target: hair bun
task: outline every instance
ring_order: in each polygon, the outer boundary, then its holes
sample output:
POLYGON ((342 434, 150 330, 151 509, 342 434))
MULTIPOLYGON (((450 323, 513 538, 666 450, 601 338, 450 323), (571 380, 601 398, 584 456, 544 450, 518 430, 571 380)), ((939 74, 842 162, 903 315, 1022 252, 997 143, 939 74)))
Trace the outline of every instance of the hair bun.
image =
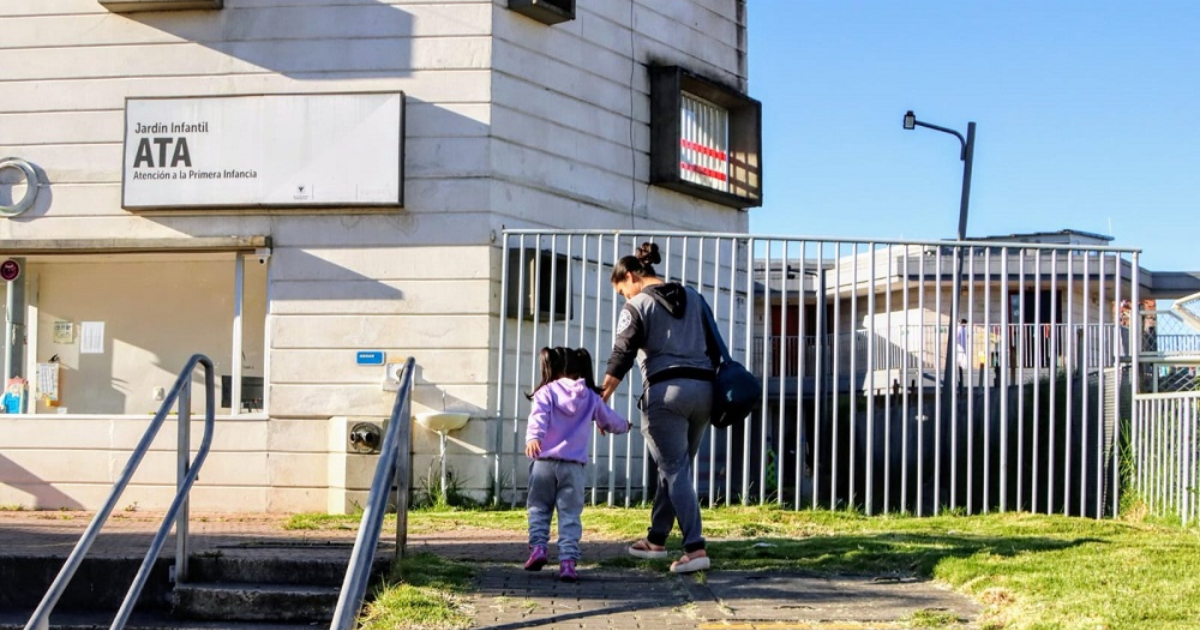
POLYGON ((662 260, 659 251, 658 244, 651 242, 644 242, 638 249, 637 257, 640 262, 647 265, 659 264, 662 260))

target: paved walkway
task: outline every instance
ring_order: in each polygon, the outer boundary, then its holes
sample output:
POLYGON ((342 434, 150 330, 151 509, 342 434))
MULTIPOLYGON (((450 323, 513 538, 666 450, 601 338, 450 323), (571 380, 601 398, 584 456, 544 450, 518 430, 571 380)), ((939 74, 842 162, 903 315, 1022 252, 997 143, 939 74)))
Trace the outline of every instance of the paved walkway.
MULTIPOLYGON (((666 562, 636 562, 632 568, 600 567, 597 561, 625 557, 624 541, 585 541, 579 583, 567 584, 555 580, 554 563, 537 573, 521 570, 526 548, 521 533, 495 530, 466 530, 410 534, 408 552, 428 551, 446 558, 468 560, 476 564, 476 587, 465 603, 473 610, 476 628, 511 630, 519 628, 636 629, 670 630, 675 628, 745 630, 902 628, 916 610, 951 613, 965 622, 979 616, 978 605, 929 581, 815 577, 789 573, 721 571, 719 554, 714 554, 714 571, 681 577, 665 571, 666 562)), ((285 530, 280 526, 288 517, 279 515, 193 514, 190 527, 192 552, 266 556, 296 553, 298 546, 307 554, 347 556, 356 534, 354 530, 285 530)), ((0 556, 66 557, 92 517, 89 512, 0 512, 0 556)), ((143 557, 159 523, 160 514, 114 513, 89 553, 89 557, 143 557)), ((380 554, 391 554, 394 540, 385 529, 380 554)), ((163 554, 174 554, 173 540, 168 542, 163 554)))

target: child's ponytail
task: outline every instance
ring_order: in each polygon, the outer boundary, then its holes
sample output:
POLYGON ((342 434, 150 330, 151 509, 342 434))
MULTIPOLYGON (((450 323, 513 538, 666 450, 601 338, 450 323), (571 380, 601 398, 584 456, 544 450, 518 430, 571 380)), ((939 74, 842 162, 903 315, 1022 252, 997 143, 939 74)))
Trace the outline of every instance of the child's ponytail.
POLYGON ((568 375, 573 358, 571 350, 561 347, 543 347, 540 352, 539 357, 541 372, 541 380, 534 390, 526 394, 527 399, 532 400, 535 393, 543 387, 559 378, 568 375))

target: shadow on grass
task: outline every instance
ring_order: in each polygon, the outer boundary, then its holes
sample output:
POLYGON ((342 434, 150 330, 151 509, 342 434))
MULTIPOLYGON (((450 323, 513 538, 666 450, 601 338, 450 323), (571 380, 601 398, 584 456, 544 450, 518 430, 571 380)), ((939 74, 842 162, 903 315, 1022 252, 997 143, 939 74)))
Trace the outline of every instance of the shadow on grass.
POLYGON ((773 538, 709 543, 710 554, 722 569, 784 569, 789 571, 819 574, 862 575, 904 575, 930 577, 938 563, 950 558, 966 558, 981 554, 992 556, 1010 557, 1022 554, 1059 551, 1089 543, 1108 544, 1105 540, 1094 538, 1005 537, 940 534, 883 533, 859 535, 825 536, 800 539, 773 538))

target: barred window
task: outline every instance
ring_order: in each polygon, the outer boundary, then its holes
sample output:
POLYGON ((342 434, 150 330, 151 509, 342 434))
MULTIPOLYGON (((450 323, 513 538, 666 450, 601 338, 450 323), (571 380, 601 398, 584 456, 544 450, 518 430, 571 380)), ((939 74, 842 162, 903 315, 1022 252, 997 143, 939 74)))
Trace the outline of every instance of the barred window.
POLYGON ((762 205, 761 164, 761 104, 736 90, 696 75, 677 66, 652 66, 650 70, 651 86, 651 183, 736 209, 762 205))
POLYGON ((682 96, 682 106, 680 140, 681 156, 680 167, 683 180, 728 193, 729 166, 728 155, 728 112, 719 106, 685 92, 682 96))

